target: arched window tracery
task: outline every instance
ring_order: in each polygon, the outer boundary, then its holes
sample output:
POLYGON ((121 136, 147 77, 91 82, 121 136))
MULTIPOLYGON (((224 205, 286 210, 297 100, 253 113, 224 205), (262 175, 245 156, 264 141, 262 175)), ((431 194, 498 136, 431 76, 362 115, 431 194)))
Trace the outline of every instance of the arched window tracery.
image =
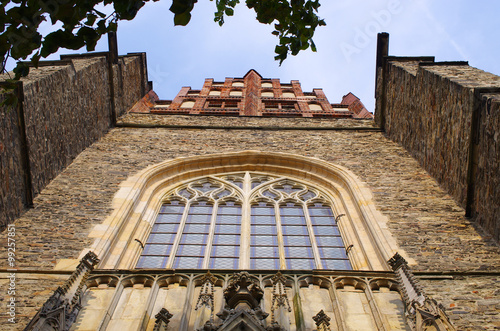
POLYGON ((290 178, 254 172, 245 172, 207 176, 184 183, 166 194, 136 267, 141 268, 222 269, 281 269, 300 270, 321 269, 352 270, 335 217, 338 213, 328 195, 317 188, 303 182, 290 178))

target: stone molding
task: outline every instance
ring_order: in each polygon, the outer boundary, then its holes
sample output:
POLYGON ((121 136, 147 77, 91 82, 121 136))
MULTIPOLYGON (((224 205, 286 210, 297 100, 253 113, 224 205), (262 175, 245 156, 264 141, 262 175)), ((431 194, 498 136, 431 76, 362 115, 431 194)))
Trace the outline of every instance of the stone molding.
POLYGON ((329 194, 337 207, 337 213, 348 215, 343 217, 339 228, 347 246, 354 245, 348 255, 355 270, 373 270, 386 271, 390 269, 386 261, 399 250, 386 226, 387 218, 376 209, 369 189, 360 179, 347 169, 319 159, 290 154, 254 151, 228 153, 178 158, 151 166, 124 181, 113 199, 114 210, 104 223, 96 226, 89 236, 95 238, 94 245, 82 252, 81 257, 89 250, 95 251, 102 261, 98 267, 106 269, 127 269, 135 267, 141 251, 140 243, 136 239, 142 242, 146 241, 165 194, 174 187, 194 178, 216 174, 246 171, 260 172, 290 177, 315 186, 329 194))

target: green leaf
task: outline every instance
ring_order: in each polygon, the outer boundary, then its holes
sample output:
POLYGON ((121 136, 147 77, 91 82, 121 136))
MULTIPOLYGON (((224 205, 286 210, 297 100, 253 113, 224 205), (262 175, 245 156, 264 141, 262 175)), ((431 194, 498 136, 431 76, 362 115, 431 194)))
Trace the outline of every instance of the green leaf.
POLYGON ((186 13, 176 14, 174 17, 174 24, 184 26, 188 24, 191 18, 191 14, 188 12, 184 12, 186 13))
POLYGON ((29 65, 26 63, 22 62, 18 62, 16 66, 13 70, 13 71, 15 74, 15 79, 17 80, 21 78, 22 77, 26 77, 29 73, 29 65))

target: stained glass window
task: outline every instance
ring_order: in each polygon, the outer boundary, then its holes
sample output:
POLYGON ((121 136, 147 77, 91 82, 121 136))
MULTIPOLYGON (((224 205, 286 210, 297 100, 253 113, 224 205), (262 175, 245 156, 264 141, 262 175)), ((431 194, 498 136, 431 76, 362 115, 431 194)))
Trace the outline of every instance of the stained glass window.
POLYGON ((204 177, 182 185, 168 194, 160 208, 156 219, 137 264, 137 268, 222 269, 285 269, 298 270, 327 269, 352 270, 331 203, 325 194, 313 187, 295 180, 264 174, 246 172, 204 177), (250 237, 243 241, 242 235, 250 237))

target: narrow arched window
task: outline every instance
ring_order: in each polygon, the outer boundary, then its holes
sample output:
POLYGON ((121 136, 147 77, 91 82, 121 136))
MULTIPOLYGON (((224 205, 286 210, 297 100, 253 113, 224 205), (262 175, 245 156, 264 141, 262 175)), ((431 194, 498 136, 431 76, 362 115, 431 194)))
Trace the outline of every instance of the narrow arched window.
POLYGON ((224 269, 277 269, 300 270, 325 269, 348 270, 352 269, 335 217, 333 201, 327 194, 308 184, 289 178, 266 174, 246 172, 203 177, 183 184, 167 193, 138 262, 136 268, 224 269))

